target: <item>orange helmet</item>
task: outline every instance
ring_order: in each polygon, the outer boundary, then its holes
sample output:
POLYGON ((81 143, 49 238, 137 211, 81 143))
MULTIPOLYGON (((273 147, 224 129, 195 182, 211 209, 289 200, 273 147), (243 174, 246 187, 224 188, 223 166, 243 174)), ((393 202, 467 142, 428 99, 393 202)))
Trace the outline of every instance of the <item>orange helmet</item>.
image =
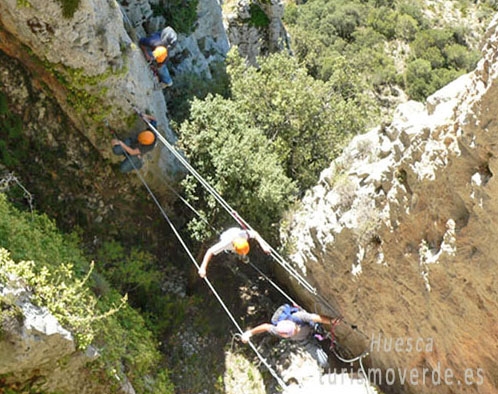
POLYGON ((248 242, 246 238, 238 237, 233 241, 233 245, 236 253, 240 255, 247 255, 249 252, 250 247, 248 242))
POLYGON ((155 141, 155 137, 154 133, 148 130, 144 130, 138 134, 138 142, 143 145, 152 145, 155 141))
POLYGON ((155 48, 153 52, 153 55, 155 59, 158 63, 163 63, 166 59, 168 55, 168 52, 165 46, 159 46, 155 48))

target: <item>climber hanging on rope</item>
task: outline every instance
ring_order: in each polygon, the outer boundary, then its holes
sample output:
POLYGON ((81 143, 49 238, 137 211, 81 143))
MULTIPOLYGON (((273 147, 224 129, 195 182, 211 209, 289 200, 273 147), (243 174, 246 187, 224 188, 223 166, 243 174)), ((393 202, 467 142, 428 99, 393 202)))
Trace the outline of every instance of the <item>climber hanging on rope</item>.
POLYGON ((300 307, 283 304, 276 310, 271 319, 271 323, 264 323, 257 326, 244 332, 242 336, 242 340, 245 344, 252 336, 266 332, 284 338, 295 341, 301 341, 306 339, 315 332, 315 328, 316 324, 330 325, 331 326, 336 325, 340 319, 314 313, 310 313, 300 307))
POLYGON ((205 278, 208 265, 213 256, 217 255, 223 251, 234 252, 243 258, 249 253, 250 248, 249 239, 255 239, 266 254, 270 254, 271 250, 270 246, 266 243, 256 231, 252 230, 245 230, 238 227, 234 227, 227 230, 221 234, 219 242, 209 248, 205 254, 201 265, 198 271, 200 277, 205 278))
MULTIPOLYGON (((120 172, 125 173, 129 172, 135 169, 140 169, 143 165, 143 156, 154 149, 156 142, 156 136, 155 132, 148 129, 146 129, 134 136, 122 140, 114 137, 111 142, 113 153, 116 155, 124 155, 125 157, 120 166, 120 172)), ((145 114, 141 114, 141 116, 149 121, 154 127, 157 124, 156 119, 151 115, 145 114)))
POLYGON ((267 332, 278 337, 302 343, 312 355, 319 363, 323 367, 328 366, 328 357, 315 339, 320 340, 324 339, 322 335, 325 331, 322 325, 328 325, 331 331, 340 322, 340 318, 333 318, 329 316, 308 312, 301 307, 284 304, 279 307, 274 313, 271 319, 271 323, 264 323, 245 331, 241 337, 242 342, 247 343, 252 336, 267 332))
POLYGON ((146 37, 141 38, 139 41, 139 45, 142 50, 147 61, 152 69, 159 79, 161 89, 172 86, 173 82, 166 64, 170 54, 170 52, 176 44, 177 40, 177 35, 173 28, 168 26, 161 31, 157 31, 146 37))

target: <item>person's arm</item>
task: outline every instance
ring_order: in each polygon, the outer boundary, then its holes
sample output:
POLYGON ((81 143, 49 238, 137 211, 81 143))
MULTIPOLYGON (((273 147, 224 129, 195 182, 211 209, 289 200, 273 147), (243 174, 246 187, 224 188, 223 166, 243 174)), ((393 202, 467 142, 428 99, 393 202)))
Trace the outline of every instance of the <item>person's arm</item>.
POLYGON ((213 251, 213 247, 212 247, 208 249, 208 250, 205 254, 201 265, 198 271, 199 276, 202 278, 206 277, 207 267, 214 254, 213 251))
POLYGON ((313 313, 311 316, 313 322, 322 324, 327 325, 331 325, 335 323, 340 319, 338 318, 333 318, 329 316, 323 315, 321 315, 313 313))
POLYGON ((253 230, 250 233, 250 237, 255 239, 259 244, 262 249, 266 254, 270 254, 271 253, 271 249, 270 247, 259 234, 259 233, 253 230))
POLYGON ((141 151, 137 148, 132 148, 127 145, 123 142, 119 140, 118 139, 118 144, 131 156, 132 156, 140 155, 141 151))
POLYGON ((152 115, 144 113, 141 113, 142 118, 146 119, 151 123, 156 121, 156 118, 152 115))
POLYGON ((149 46, 146 38, 143 38, 139 40, 139 46, 141 49, 147 61, 148 62, 152 62, 150 61, 154 60, 152 56, 149 55, 148 50, 149 46))
POLYGON ((263 324, 257 326, 249 330, 245 331, 241 338, 242 342, 247 343, 252 336, 267 332, 269 332, 274 326, 271 324, 267 323, 263 323, 263 324))

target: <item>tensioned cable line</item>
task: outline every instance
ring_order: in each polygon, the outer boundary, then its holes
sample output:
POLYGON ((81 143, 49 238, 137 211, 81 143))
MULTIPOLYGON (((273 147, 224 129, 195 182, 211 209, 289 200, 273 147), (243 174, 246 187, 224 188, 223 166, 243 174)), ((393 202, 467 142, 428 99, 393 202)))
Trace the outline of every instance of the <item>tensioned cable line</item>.
MULTIPOLYGON (((142 120, 147 124, 150 129, 154 131, 157 137, 168 149, 218 202, 227 212, 230 216, 244 228, 253 231, 254 230, 222 197, 192 166, 178 151, 146 118, 142 117, 141 113, 136 107, 132 105, 133 109, 142 120)), ((270 245, 268 244, 270 248, 270 255, 304 288, 336 316, 341 316, 343 323, 347 325, 352 329, 362 335, 364 338, 369 339, 368 335, 361 331, 356 325, 351 323, 344 319, 342 314, 323 297, 315 288, 270 245)), ((291 298, 285 294, 286 298, 289 299, 291 298)), ((277 289, 283 294, 282 290, 277 289)), ((274 282, 270 281, 274 286, 274 282)))
MULTIPOLYGON (((134 105, 133 108, 138 115, 156 134, 158 138, 168 149, 185 167, 232 217, 236 221, 244 228, 253 231, 255 230, 242 218, 238 214, 221 196, 192 166, 178 151, 172 144, 168 142, 165 138, 148 120, 141 116, 140 112, 134 105)), ((270 255, 304 288, 310 293, 336 316, 342 316, 342 314, 323 297, 315 288, 270 245, 268 244, 271 250, 270 255)), ((346 320, 342 319, 343 322, 368 339, 369 337, 364 333, 355 325, 350 323, 346 320)), ((285 295, 288 299, 291 297, 285 295)))
MULTIPOLYGON (((186 244, 174 225, 171 221, 145 180, 136 167, 132 160, 130 161, 137 175, 147 190, 153 200, 159 209, 161 213, 169 225, 191 260, 198 270, 200 267, 186 244)), ((216 290, 206 276, 204 280, 207 285, 239 332, 241 336, 244 332, 216 290)), ((253 343, 249 340, 248 343, 259 359, 265 366, 281 387, 285 390, 287 386, 283 380, 278 375, 274 369, 270 366, 266 360, 257 349, 253 343)), ((129 160, 130 158, 129 154, 123 149, 125 155, 129 160)))
MULTIPOLYGON (((196 178, 240 225, 244 228, 254 231, 250 225, 241 217, 237 213, 218 193, 159 132, 146 118, 142 117, 140 111, 133 106, 133 108, 140 117, 155 133, 158 138, 173 154, 196 178)), ((268 244, 270 248, 272 257, 307 290, 312 294, 325 306, 329 309, 337 316, 341 316, 341 321, 368 339, 370 338, 355 325, 346 321, 342 316, 326 299, 317 292, 316 288, 312 287, 293 267, 289 265, 277 251, 268 244)), ((297 305, 298 304, 279 287, 264 273, 251 263, 251 266, 255 269, 262 275, 286 298, 292 303, 297 305)), ((278 376, 260 355, 256 349, 249 340, 250 345, 258 356, 282 387, 285 387, 278 376)), ((361 367, 363 367, 361 363, 363 358, 367 355, 364 351, 359 357, 361 367)), ((192 255, 188 252, 192 260, 198 269, 199 267, 192 255)), ((240 331, 242 333, 241 329, 235 322, 232 316, 230 316, 240 331)), ((211 282, 206 282, 208 283, 211 289, 211 282)), ((225 306, 225 310, 229 313, 225 306)))
MULTIPOLYGON (((158 138, 168 149, 200 183, 236 221, 247 229, 254 231, 254 229, 242 218, 235 211, 219 194, 188 162, 165 138, 148 120, 142 117, 140 112, 134 106, 134 109, 141 118, 156 134, 158 138)), ((286 261, 282 257, 270 244, 271 256, 295 279, 308 291, 315 296, 330 309, 335 313, 338 312, 324 298, 320 296, 315 288, 293 267, 286 261)))

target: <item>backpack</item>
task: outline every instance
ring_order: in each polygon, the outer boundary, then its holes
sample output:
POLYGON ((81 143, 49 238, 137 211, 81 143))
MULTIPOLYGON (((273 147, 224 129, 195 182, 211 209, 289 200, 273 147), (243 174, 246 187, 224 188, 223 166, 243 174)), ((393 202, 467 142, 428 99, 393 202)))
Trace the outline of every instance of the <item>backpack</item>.
POLYGON ((164 28, 161 33, 161 43, 169 49, 173 48, 176 45, 177 41, 177 34, 174 29, 168 26, 169 27, 164 28))
POLYGON ((276 310, 271 319, 271 323, 276 326, 280 321, 287 320, 293 321, 295 323, 300 325, 304 325, 308 324, 297 317, 293 314, 304 309, 294 306, 287 304, 283 304, 276 310))

